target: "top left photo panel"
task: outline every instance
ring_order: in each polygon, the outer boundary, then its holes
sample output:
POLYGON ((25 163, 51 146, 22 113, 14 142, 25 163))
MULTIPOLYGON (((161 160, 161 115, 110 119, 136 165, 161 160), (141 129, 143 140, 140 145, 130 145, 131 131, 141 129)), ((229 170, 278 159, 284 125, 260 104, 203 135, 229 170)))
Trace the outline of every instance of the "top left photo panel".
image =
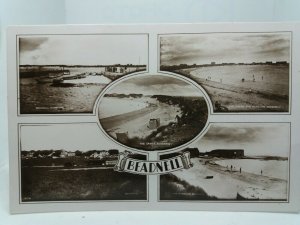
POLYGON ((107 85, 125 75, 135 73, 142 73, 148 70, 148 34, 66 34, 62 35, 23 35, 17 36, 17 51, 18 55, 17 59, 18 81, 18 109, 20 115, 33 114, 90 114, 94 113, 94 105, 98 96, 107 85))

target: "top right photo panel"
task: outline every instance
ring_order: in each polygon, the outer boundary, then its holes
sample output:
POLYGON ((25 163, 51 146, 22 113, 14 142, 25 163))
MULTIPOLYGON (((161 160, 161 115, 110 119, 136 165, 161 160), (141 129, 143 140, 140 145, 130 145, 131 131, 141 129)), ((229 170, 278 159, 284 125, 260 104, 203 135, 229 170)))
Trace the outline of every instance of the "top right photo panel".
POLYGON ((215 33, 193 34, 181 34, 159 35, 160 53, 160 70, 180 74, 193 80, 203 87, 209 96, 212 102, 214 113, 290 113, 290 98, 291 92, 290 88, 291 70, 291 32, 273 32, 271 33, 215 33))

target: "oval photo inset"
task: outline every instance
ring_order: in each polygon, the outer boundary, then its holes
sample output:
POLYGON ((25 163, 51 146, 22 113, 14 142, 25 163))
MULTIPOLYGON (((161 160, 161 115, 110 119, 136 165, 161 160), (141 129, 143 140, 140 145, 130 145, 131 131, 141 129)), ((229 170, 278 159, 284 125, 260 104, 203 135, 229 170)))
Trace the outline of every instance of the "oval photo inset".
POLYGON ((101 99, 98 110, 99 121, 102 127, 107 134, 118 142, 126 146, 140 150, 151 151, 157 151, 175 148, 188 142, 194 138, 203 130, 206 125, 208 117, 208 106, 201 89, 188 82, 171 75, 151 75, 138 75, 132 76, 125 80, 119 82, 107 90, 101 99))

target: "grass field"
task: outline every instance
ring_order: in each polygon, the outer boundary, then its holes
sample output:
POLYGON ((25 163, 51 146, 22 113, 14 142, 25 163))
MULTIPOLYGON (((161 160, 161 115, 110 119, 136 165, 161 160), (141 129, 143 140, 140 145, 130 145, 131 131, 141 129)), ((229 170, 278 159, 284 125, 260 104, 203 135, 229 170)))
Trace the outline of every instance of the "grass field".
POLYGON ((87 166, 83 167, 83 165, 79 166, 77 170, 61 168, 62 164, 66 160, 55 159, 41 166, 41 160, 36 160, 34 163, 29 160, 22 164, 21 175, 21 195, 22 201, 65 201, 88 200, 147 200, 147 183, 146 176, 115 172, 112 168, 108 168, 94 167, 87 170, 87 166))

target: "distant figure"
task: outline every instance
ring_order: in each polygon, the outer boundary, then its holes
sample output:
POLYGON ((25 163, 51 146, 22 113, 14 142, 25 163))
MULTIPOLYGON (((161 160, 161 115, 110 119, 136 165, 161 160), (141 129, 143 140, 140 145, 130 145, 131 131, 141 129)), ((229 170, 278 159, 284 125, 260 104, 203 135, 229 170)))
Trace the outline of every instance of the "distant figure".
POLYGON ((241 173, 242 170, 240 166, 239 172, 241 173))
POLYGON ((241 81, 244 82, 245 80, 243 77, 241 81))
POLYGON ((231 172, 233 167, 231 164, 231 172))
POLYGON ((262 75, 261 79, 263 80, 264 78, 262 75))
POLYGON ((215 103, 215 107, 218 111, 219 110, 221 109, 221 105, 217 100, 215 103))
POLYGON ((261 169, 261 174, 262 176, 263 172, 261 169))

